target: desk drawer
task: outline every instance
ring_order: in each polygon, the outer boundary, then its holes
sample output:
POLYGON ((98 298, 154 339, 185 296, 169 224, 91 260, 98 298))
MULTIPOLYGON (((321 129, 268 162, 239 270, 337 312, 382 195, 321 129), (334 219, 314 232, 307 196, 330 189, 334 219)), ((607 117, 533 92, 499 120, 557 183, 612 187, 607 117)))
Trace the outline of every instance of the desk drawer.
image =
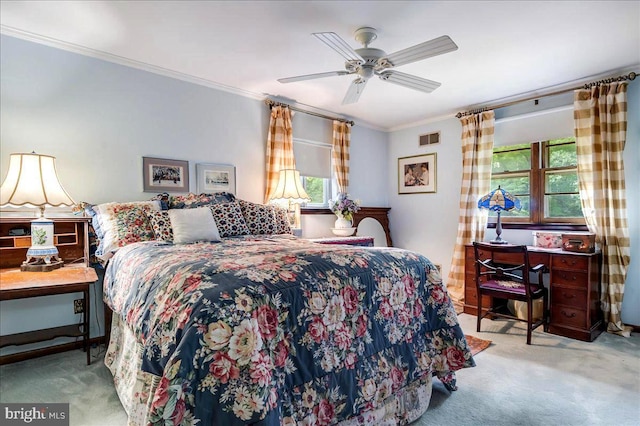
POLYGON ((588 288, 589 278, 588 273, 584 272, 572 271, 556 269, 552 270, 550 279, 551 279, 552 286, 557 284, 569 286, 584 289, 588 288))
POLYGON ((551 312, 551 324, 570 326, 583 329, 587 327, 586 320, 587 318, 586 311, 565 306, 559 305, 552 305, 551 312))
POLYGON ((587 271, 589 264, 589 257, 585 256, 573 255, 552 255, 551 264, 551 269, 559 269, 578 270, 587 271))
POLYGON ((587 291, 582 289, 567 287, 557 286, 553 285, 551 293, 551 306, 562 305, 578 308, 582 308, 587 306, 587 291))
POLYGON ((538 265, 539 264, 543 264, 545 265, 545 269, 548 270, 549 260, 549 254, 543 253, 534 252, 530 251, 529 254, 529 259, 530 267, 534 267, 538 265))

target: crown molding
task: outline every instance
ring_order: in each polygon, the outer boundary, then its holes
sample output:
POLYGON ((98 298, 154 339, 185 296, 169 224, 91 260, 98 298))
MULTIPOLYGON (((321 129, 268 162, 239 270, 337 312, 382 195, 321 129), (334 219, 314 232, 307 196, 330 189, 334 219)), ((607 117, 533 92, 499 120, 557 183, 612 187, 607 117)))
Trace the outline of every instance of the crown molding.
POLYGON ((133 68, 176 79, 195 84, 258 100, 264 100, 263 94, 253 92, 221 84, 207 79, 161 67, 151 64, 130 59, 98 50, 67 42, 14 28, 4 25, 0 25, 0 34, 13 37, 82 55, 133 68))

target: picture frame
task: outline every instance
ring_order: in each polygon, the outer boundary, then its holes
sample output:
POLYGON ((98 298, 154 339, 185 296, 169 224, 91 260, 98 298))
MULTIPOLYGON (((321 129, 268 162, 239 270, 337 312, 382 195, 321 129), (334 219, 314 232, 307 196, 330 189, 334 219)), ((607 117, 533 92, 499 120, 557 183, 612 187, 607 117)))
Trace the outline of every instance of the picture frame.
POLYGON ((436 153, 418 155, 398 158, 398 194, 435 193, 437 186, 437 172, 436 153))
POLYGON ((222 164, 200 163, 196 163, 197 193, 229 192, 235 195, 236 191, 236 185, 235 166, 222 164))
POLYGON ((167 159, 148 157, 143 157, 143 192, 189 192, 189 161, 167 159))

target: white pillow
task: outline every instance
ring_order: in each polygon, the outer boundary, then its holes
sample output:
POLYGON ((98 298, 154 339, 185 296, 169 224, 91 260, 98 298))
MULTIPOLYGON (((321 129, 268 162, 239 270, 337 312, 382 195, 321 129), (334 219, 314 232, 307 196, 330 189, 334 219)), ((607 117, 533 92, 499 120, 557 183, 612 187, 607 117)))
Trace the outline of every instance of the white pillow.
POLYGON ((213 215, 209 207, 198 207, 200 208, 182 209, 171 209, 167 211, 169 215, 173 232, 173 241, 175 244, 188 243, 199 241, 221 241, 218 229, 217 229, 213 215))

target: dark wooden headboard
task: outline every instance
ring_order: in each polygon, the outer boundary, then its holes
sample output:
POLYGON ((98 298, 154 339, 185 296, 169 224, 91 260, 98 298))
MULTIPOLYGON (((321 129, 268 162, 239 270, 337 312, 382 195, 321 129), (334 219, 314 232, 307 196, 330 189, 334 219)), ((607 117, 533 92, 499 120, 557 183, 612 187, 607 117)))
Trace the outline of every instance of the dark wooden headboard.
POLYGON ((387 244, 388 247, 392 247, 392 241, 390 232, 389 223, 388 213, 391 208, 387 207, 362 207, 358 212, 354 214, 353 226, 357 227, 359 223, 362 219, 370 217, 378 221, 382 226, 385 232, 387 244))

